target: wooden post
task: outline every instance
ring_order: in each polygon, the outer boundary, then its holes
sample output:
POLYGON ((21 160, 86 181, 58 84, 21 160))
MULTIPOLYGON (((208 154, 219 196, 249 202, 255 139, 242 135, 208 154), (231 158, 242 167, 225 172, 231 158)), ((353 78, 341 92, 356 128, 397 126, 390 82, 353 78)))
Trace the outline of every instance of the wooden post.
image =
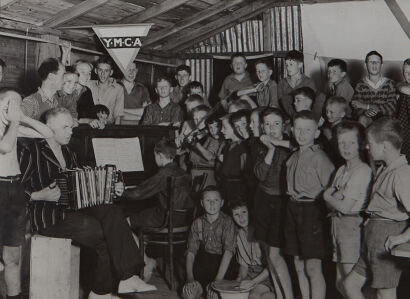
POLYGON ((263 13, 263 51, 272 51, 272 36, 270 10, 269 8, 267 11, 263 13))

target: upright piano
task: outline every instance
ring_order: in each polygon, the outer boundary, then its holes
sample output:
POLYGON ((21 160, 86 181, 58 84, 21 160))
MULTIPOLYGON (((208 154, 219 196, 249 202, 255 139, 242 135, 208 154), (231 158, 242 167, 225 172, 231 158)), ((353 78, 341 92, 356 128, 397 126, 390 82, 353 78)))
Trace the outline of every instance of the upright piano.
MULTIPOLYGON (((126 186, 134 186, 153 175, 157 169, 154 156, 154 147, 157 141, 164 137, 174 139, 176 128, 167 126, 154 126, 120 125, 108 127, 102 130, 94 129, 88 126, 82 125, 73 130, 73 135, 69 145, 77 154, 79 165, 96 166, 96 161, 92 141, 93 138, 127 138, 138 137, 140 144, 143 163, 144 167, 144 171, 134 172, 123 172, 123 178, 126 186)), ((139 201, 132 201, 120 200, 117 204, 122 207, 126 215, 140 210, 155 203, 149 200, 139 201)))
POLYGON ((157 168, 154 157, 153 148, 154 150, 155 143, 164 137, 175 139, 175 127, 163 126, 141 126, 119 125, 108 127, 102 130, 94 129, 89 126, 81 125, 73 130, 73 135, 70 142, 70 146, 76 153, 80 164, 83 165, 95 166, 96 163, 92 141, 93 138, 125 138, 138 137, 140 142, 141 151, 144 167, 144 171, 136 172, 127 172, 123 173, 125 183, 127 186, 136 184, 149 177, 156 172, 157 168))

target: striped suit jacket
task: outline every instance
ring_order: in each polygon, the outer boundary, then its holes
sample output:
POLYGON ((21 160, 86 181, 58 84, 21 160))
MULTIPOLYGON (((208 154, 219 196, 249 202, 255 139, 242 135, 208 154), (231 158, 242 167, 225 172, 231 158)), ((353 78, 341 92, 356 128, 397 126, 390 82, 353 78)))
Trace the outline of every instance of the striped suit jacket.
MULTIPOLYGON (((21 172, 22 174, 22 180, 27 195, 29 198, 32 192, 39 191, 47 187, 55 181, 60 175, 61 166, 50 147, 45 139, 34 139, 30 140, 22 139, 18 141, 18 152, 21 172)), ((37 231, 51 225, 53 225, 64 219, 66 211, 66 207, 52 202, 42 201, 31 201, 29 205, 31 222, 33 231, 37 231)), ((66 145, 61 147, 65 159, 67 168, 74 168, 79 166, 74 152, 66 145)))

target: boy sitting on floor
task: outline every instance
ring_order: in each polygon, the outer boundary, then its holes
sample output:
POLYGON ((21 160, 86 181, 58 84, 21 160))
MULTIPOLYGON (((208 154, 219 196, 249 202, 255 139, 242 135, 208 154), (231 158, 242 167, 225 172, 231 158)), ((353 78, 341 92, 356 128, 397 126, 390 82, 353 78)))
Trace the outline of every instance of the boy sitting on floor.
POLYGON ((226 274, 226 279, 235 280, 236 276, 231 260, 236 248, 236 229, 232 218, 220 211, 224 202, 218 189, 214 186, 209 186, 204 189, 202 195, 201 204, 205 211, 205 214, 194 220, 189 233, 186 260, 187 282, 184 286, 182 292, 182 297, 188 299, 200 298, 204 290, 210 282, 222 280, 226 274))

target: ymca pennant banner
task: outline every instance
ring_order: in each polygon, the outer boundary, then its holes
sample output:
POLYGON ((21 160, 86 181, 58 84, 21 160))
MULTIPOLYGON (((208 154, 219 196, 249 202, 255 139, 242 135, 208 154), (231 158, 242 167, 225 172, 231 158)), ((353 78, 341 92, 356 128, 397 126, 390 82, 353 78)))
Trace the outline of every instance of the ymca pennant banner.
POLYGON ((100 41, 117 65, 124 73, 129 65, 133 62, 139 51, 142 45, 140 38, 147 36, 152 24, 121 24, 117 25, 98 25, 92 26, 93 29, 100 41))

